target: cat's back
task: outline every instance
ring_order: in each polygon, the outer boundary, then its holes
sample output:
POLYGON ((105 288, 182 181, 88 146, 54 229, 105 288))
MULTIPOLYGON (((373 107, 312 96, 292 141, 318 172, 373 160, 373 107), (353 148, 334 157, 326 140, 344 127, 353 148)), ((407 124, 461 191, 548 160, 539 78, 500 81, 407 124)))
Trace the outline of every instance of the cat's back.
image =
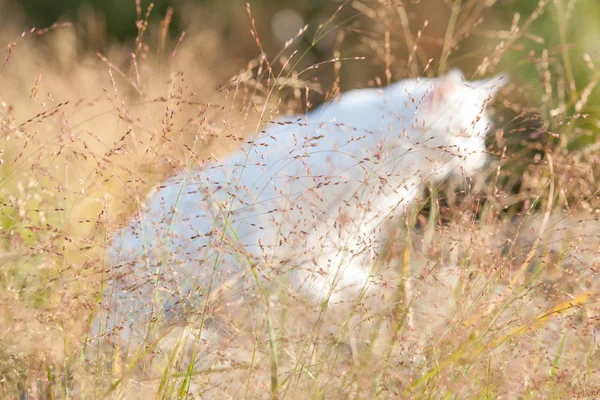
POLYGON ((322 105, 303 116, 280 118, 269 124, 265 131, 246 141, 239 150, 225 156, 185 170, 164 182, 150 195, 148 204, 144 211, 125 231, 120 233, 119 248, 124 250, 123 255, 134 249, 167 247, 169 251, 189 246, 210 234, 216 226, 231 225, 238 236, 254 239, 258 235, 249 233, 262 225, 269 215, 282 210, 299 198, 306 204, 317 205, 322 212, 350 196, 362 186, 366 178, 379 168, 378 150, 386 140, 398 140, 398 130, 406 127, 415 118, 417 101, 411 101, 408 92, 414 98, 424 97, 426 82, 404 80, 386 88, 357 89, 344 93, 340 99, 322 105))

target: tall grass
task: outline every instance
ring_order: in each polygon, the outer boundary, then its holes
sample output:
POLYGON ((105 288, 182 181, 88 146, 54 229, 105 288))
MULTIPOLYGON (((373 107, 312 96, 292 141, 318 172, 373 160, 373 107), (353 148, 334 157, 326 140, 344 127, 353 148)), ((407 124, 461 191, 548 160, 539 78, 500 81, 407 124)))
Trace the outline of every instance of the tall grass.
POLYGON ((599 253, 597 112, 592 101, 598 77, 593 55, 569 52, 576 2, 540 1, 526 14, 514 14, 511 26, 504 26, 498 16, 511 8, 489 3, 452 1, 442 21, 422 9, 366 2, 346 2, 320 26, 303 29, 274 55, 258 12, 248 7, 247 20, 256 60, 239 60, 215 30, 199 30, 173 39, 167 35, 170 13, 159 26, 150 25, 146 10, 137 9, 138 38, 131 44, 113 45, 99 55, 84 50, 73 25, 59 24, 43 30, 24 30, 6 23, 0 32, 4 59, 0 62, 1 203, 0 332, 0 396, 7 398, 239 398, 369 397, 374 398, 542 398, 595 397, 600 391, 598 342, 596 336, 599 253), (180 303, 176 316, 165 313, 150 297, 151 319, 120 299, 121 282, 131 282, 132 293, 147 281, 168 276, 169 266, 148 276, 114 264, 108 249, 112 235, 142 211, 151 189, 175 172, 193 171, 209 158, 229 152, 279 114, 301 112, 315 102, 334 101, 343 88, 384 85, 406 77, 435 76, 458 64, 474 77, 507 69, 514 77, 493 108, 498 129, 489 138, 490 165, 474 178, 461 177, 430 186, 405 217, 391 222, 375 291, 353 304, 316 305, 288 290, 232 296, 225 291, 198 303, 180 303), (550 48, 533 28, 550 13, 557 18, 549 23, 559 32, 559 47, 550 48), (331 57, 304 66, 312 48, 327 35, 335 35, 331 57), (120 330, 124 311, 134 322, 129 331, 120 330), (520 81, 522 71, 540 81, 520 81))

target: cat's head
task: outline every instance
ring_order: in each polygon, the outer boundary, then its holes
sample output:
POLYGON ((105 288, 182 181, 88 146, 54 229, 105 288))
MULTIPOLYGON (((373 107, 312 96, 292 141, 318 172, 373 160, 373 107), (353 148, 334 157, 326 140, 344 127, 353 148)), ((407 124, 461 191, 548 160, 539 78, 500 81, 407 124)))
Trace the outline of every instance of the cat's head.
POLYGON ((486 158, 485 151, 485 137, 493 128, 493 124, 488 115, 486 108, 494 99, 499 89, 508 82, 508 76, 504 74, 487 79, 474 81, 466 81, 460 71, 454 70, 445 76, 432 81, 431 87, 425 99, 424 106, 427 136, 432 138, 432 142, 439 146, 445 146, 450 154, 456 156, 438 172, 442 175, 449 172, 459 165, 464 173, 471 173, 483 166, 486 158))
POLYGON ((473 81, 466 81, 459 70, 453 70, 443 77, 433 80, 430 90, 425 99, 425 106, 427 129, 438 135, 451 137, 453 136, 468 137, 485 136, 491 129, 493 125, 486 112, 486 108, 494 99, 499 89, 509 81, 507 75, 503 74, 488 79, 473 81))

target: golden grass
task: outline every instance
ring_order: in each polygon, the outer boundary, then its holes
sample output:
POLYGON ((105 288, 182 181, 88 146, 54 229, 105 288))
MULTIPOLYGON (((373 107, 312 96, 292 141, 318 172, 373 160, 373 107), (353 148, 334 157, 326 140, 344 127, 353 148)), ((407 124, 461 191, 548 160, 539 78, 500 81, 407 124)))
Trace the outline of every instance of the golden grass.
MULTIPOLYGON (((600 389, 597 331, 599 248, 597 170, 598 145, 588 145, 568 151, 569 145, 592 131, 581 115, 598 76, 590 76, 590 86, 576 87, 567 46, 568 13, 559 12, 562 60, 549 60, 547 51, 532 57, 547 83, 542 98, 531 100, 530 109, 518 103, 521 97, 504 95, 505 111, 498 107, 499 130, 490 142, 491 165, 465 187, 448 181, 421 197, 415 211, 390 227, 390 243, 376 291, 358 303, 319 308, 284 290, 271 297, 217 298, 204 326, 197 310, 187 310, 186 324, 167 319, 141 323, 133 341, 101 325, 120 311, 110 299, 115 272, 106 254, 110 235, 140 210, 151 187, 176 171, 189 170, 213 153, 224 153, 236 147, 238 138, 252 134, 282 108, 297 109, 306 104, 305 91, 318 88, 315 82, 305 82, 291 71, 298 54, 287 63, 261 55, 261 36, 256 34, 258 61, 237 61, 234 48, 228 54, 215 30, 198 31, 179 42, 158 32, 156 49, 145 45, 149 33, 143 30, 134 45, 114 45, 102 56, 84 51, 73 28, 62 24, 39 34, 3 25, 0 40, 7 61, 0 68, 1 211, 2 242, 0 277, 0 396, 7 398, 154 398, 370 397, 375 398, 555 398, 596 396, 600 389), (550 66, 565 65, 566 73, 555 81, 550 66)), ((381 61, 388 81, 395 67, 404 76, 445 70, 461 37, 482 28, 476 22, 486 10, 476 2, 454 2, 441 35, 441 59, 430 61, 426 53, 432 39, 409 25, 409 15, 401 8, 354 1, 350 6, 362 16, 342 21, 344 7, 318 32, 359 21, 375 33, 361 35, 355 48, 371 50, 373 64, 381 61)), ((503 28, 493 52, 470 67, 478 72, 494 70, 506 52, 529 43, 522 38, 549 3, 542 1, 531 15, 523 16, 520 31, 503 28)), ((334 99, 356 60, 335 61, 329 99, 334 99)), ((337 55, 343 50, 343 33, 338 33, 337 55)), ((519 92, 516 82, 507 91, 519 92)))

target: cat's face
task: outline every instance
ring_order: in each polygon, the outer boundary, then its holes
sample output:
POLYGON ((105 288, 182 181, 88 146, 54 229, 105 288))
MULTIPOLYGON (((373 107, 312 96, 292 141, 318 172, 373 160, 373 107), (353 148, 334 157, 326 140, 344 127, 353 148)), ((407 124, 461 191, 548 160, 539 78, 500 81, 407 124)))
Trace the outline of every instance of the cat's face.
POLYGON ((432 88, 426 99, 429 128, 434 134, 449 137, 473 137, 484 136, 492 129, 493 125, 488 116, 486 108, 493 100, 498 90, 507 83, 508 79, 505 75, 499 75, 490 79, 477 81, 465 81, 461 73, 455 69, 445 76, 434 81, 432 88))
POLYGON ((493 128, 493 124, 487 113, 486 108, 493 100, 498 90, 509 81, 506 75, 499 75, 490 79, 470 82, 464 80, 460 71, 452 71, 447 75, 434 81, 431 90, 426 99, 426 117, 428 133, 433 139, 433 143, 439 146, 446 146, 449 153, 456 157, 443 169, 448 170, 459 165, 465 173, 472 173, 483 166, 486 158, 485 137, 493 128))

